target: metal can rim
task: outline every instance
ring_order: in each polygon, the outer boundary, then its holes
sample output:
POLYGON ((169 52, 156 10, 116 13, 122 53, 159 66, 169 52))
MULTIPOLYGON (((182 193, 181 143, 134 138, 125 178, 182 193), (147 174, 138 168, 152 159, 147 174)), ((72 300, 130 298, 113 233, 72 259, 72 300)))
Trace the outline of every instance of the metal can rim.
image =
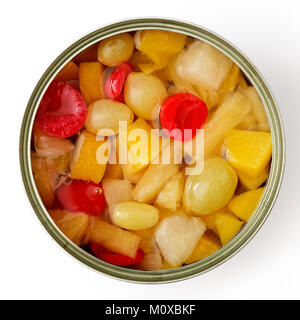
POLYGON ((220 265, 234 255, 250 241, 264 223, 272 208, 279 192, 284 171, 285 155, 285 145, 284 132, 280 114, 273 96, 267 84, 258 71, 248 58, 229 42, 218 35, 202 27, 185 22, 175 20, 156 18, 141 18, 126 20, 105 26, 83 37, 67 48, 47 69, 37 84, 28 102, 23 119, 20 135, 19 151, 21 171, 24 184, 28 197, 37 216, 48 232, 55 240, 63 248, 74 257, 86 265, 111 277, 141 283, 161 283, 178 281, 202 274, 220 265), (120 33, 134 31, 143 29, 159 29, 182 33, 200 40, 206 41, 220 50, 234 61, 241 69, 255 87, 265 107, 269 119, 272 135, 273 150, 272 157, 272 162, 269 179, 262 199, 251 219, 243 228, 230 242, 213 254, 204 259, 189 265, 174 269, 158 271, 144 271, 122 268, 104 262, 92 256, 74 244, 59 230, 50 217, 43 205, 37 191, 31 169, 30 150, 31 133, 35 114, 41 99, 48 85, 63 66, 67 62, 87 47, 109 36, 120 33))

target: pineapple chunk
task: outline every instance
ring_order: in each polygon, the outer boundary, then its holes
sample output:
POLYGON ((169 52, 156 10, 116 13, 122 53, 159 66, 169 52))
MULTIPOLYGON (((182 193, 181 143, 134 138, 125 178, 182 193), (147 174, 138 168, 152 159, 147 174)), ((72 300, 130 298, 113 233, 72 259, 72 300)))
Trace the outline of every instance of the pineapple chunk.
POLYGON ((163 256, 164 260, 174 267, 181 266, 184 261, 188 258, 193 251, 204 232, 206 228, 203 222, 198 218, 193 217, 189 217, 185 215, 177 215, 179 216, 174 216, 164 219, 159 225, 155 233, 155 240, 163 256))
POLYGON ((146 253, 143 260, 136 265, 138 269, 147 271, 160 270, 162 269, 162 258, 159 250, 156 245, 152 245, 153 251, 149 253, 146 253))
POLYGON ((96 217, 92 217, 92 221, 90 226, 89 235, 89 241, 93 243, 97 243, 109 251, 125 255, 133 258, 136 256, 139 246, 140 238, 136 235, 130 232, 117 227, 105 222, 100 218, 96 217))
POLYGON ((164 70, 165 73, 169 82, 172 82, 179 91, 176 93, 183 92, 189 92, 197 96, 198 96, 198 93, 193 85, 189 82, 180 77, 177 72, 175 67, 178 55, 177 55, 170 59, 170 60, 164 70))
POLYGON ((165 183, 167 182, 169 178, 178 173, 179 169, 177 165, 171 164, 151 164, 147 169, 142 177, 137 184, 134 190, 134 196, 135 200, 141 202, 152 203, 155 199, 165 183))
POLYGON ((218 250, 221 246, 220 242, 217 236, 212 231, 208 230, 207 230, 200 239, 198 243, 192 253, 185 262, 185 264, 189 264, 198 261, 207 257, 218 250))
POLYGON ((243 91, 246 97, 250 100, 253 114, 256 118, 258 123, 257 130, 262 131, 270 131, 269 121, 268 120, 265 109, 261 101, 259 96, 254 87, 250 86, 252 87, 249 87, 243 91))
POLYGON ((73 61, 69 61, 60 71, 56 76, 55 79, 57 81, 62 81, 77 80, 79 77, 79 69, 77 65, 73 61))
POLYGON ((216 106, 220 98, 220 95, 218 90, 216 90, 206 89, 205 87, 201 86, 197 85, 199 86, 195 86, 199 97, 202 100, 206 103, 208 110, 209 110, 216 106))
POLYGON ((258 126, 258 124, 257 120, 252 111, 251 110, 247 116, 246 116, 242 122, 240 122, 236 128, 238 129, 245 130, 256 130, 258 126))
POLYGON ((70 167, 70 177, 73 179, 78 179, 82 180, 91 181, 98 183, 100 182, 105 172, 106 164, 99 164, 97 160, 97 152, 102 145, 107 142, 101 141, 97 141, 96 136, 92 134, 87 131, 83 131, 77 140, 74 153, 72 159, 70 167))
POLYGON ((148 74, 156 70, 164 68, 167 64, 170 58, 171 58, 178 53, 183 49, 187 38, 186 35, 181 34, 167 31, 159 30, 145 30, 136 32, 135 39, 135 44, 137 49, 148 57, 152 62, 151 64, 147 63, 146 64, 142 63, 138 65, 141 70, 145 73, 148 74))
POLYGON ((84 62, 79 64, 79 79, 80 91, 84 99, 88 105, 93 102, 97 100, 101 99, 105 97, 102 87, 102 74, 104 69, 102 64, 99 62, 84 62))
POLYGON ((180 173, 172 177, 167 181, 158 195, 155 201, 155 204, 160 207, 168 209, 172 211, 175 211, 180 207, 181 203, 184 186, 184 176, 182 172, 180 172, 180 173))
POLYGON ((219 50, 207 43, 199 41, 196 41, 191 44, 187 50, 182 52, 179 56, 176 63, 176 70, 180 77, 193 84, 202 86, 207 89, 218 90, 225 79, 228 75, 232 67, 233 62, 219 50))
POLYGON ((237 216, 241 219, 245 221, 248 221, 255 210, 264 192, 265 188, 260 188, 253 190, 242 193, 235 197, 229 202, 228 206, 231 211, 237 216))
POLYGON ((244 222, 240 221, 235 215, 223 211, 219 211, 221 212, 216 213, 215 226, 217 234, 219 237, 222 244, 223 245, 224 245, 230 241, 240 230, 244 223, 244 222))
POLYGON ((77 245, 83 244, 83 240, 87 232, 88 228, 89 219, 87 214, 83 213, 72 213, 65 211, 56 209, 54 210, 50 210, 48 211, 51 217, 60 230, 72 241, 77 245))
POLYGON ((240 172, 245 174, 249 176, 259 176, 263 172, 267 165, 270 160, 272 153, 272 140, 271 133, 267 132, 253 131, 240 130, 240 132, 235 134, 231 135, 225 139, 224 143, 226 148, 226 157, 228 162, 235 168, 240 172))
MULTIPOLYGON (((140 179, 141 179, 144 174, 146 169, 142 169, 144 170, 141 170, 137 172, 130 175, 124 176, 124 180, 125 179, 134 184, 137 184, 140 179)), ((125 170, 124 171, 125 173, 125 170)))
POLYGON ((142 249, 145 254, 148 254, 153 253, 154 237, 154 233, 156 229, 156 226, 154 226, 154 227, 142 230, 137 230, 133 231, 133 233, 140 237, 140 241, 139 248, 142 249))
POLYGON ((240 123, 250 111, 251 105, 249 101, 243 94, 239 92, 231 93, 222 104, 216 111, 212 116, 211 120, 206 123, 204 127, 204 152, 206 156, 210 154, 224 139, 226 133, 240 123))

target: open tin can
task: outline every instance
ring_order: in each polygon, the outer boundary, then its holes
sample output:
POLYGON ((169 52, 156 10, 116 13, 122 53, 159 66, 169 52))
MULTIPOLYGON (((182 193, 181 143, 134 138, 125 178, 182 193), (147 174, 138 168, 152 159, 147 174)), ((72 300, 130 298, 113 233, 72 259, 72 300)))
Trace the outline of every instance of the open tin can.
POLYGON ((66 49, 47 69, 36 86, 27 105, 20 134, 20 162, 24 185, 31 204, 41 222, 49 233, 57 242, 61 246, 74 257, 88 266, 107 275, 117 278, 136 282, 149 283, 157 283, 177 281, 192 277, 206 272, 219 265, 231 257, 247 244, 260 228, 270 212, 278 194, 280 187, 284 169, 285 151, 284 134, 279 112, 273 97, 266 83, 249 59, 231 44, 219 36, 201 27, 179 21, 154 18, 136 19, 119 22, 99 29, 85 36, 66 49), (70 241, 57 227, 50 217, 41 200, 37 190, 31 168, 30 152, 31 148, 31 137, 35 114, 42 98, 48 86, 64 65, 83 50, 105 38, 119 33, 136 31, 143 29, 155 29, 171 31, 184 34, 199 40, 205 41, 218 49, 230 58, 243 72, 249 81, 256 89, 265 107, 269 120, 272 136, 272 163, 269 177, 263 197, 259 205, 249 221, 237 235, 223 247, 206 258, 194 263, 178 268, 160 271, 143 271, 127 269, 109 264, 94 257, 70 241))

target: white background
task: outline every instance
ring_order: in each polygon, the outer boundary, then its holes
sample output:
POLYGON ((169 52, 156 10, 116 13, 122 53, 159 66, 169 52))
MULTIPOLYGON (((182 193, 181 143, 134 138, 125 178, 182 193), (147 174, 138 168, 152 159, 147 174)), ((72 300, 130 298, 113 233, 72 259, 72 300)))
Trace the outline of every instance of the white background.
POLYGON ((256 0, 246 1, 202 0, 190 1, 159 0, 143 1, 137 0, 87 1, 28 1, 2 1, 0 7, 0 24, 1 44, 0 53, 1 123, 0 194, 1 199, 0 238, 0 298, 41 299, 47 298, 82 299, 275 299, 300 298, 300 181, 299 169, 300 87, 299 82, 300 66, 300 0, 268 1, 256 0), (82 36, 104 25, 121 19, 146 16, 155 16, 175 18, 198 24, 215 31, 236 45, 253 61, 269 84, 277 100, 285 127, 287 144, 287 162, 285 176, 279 197, 269 219, 249 245, 229 261, 207 274, 178 283, 159 285, 139 285, 111 279, 95 272, 76 261, 59 247, 45 231, 36 217, 25 194, 20 175, 18 153, 19 130, 26 104, 35 85, 49 64, 69 45, 82 36))

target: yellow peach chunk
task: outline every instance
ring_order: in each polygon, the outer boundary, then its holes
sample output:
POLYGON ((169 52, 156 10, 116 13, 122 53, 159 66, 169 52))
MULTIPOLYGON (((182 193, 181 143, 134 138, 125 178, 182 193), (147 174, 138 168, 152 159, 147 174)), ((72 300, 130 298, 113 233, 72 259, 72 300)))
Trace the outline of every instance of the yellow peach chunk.
POLYGON ((80 90, 83 97, 87 104, 88 105, 93 102, 100 99, 104 98, 104 95, 102 87, 102 81, 103 65, 99 62, 84 62, 79 64, 79 80, 80 90))
POLYGON ((87 131, 83 131, 77 140, 75 148, 70 167, 70 177, 73 179, 79 179, 88 181, 92 181, 96 183, 100 183, 105 171, 108 153, 109 151, 109 146, 108 142, 102 141, 97 141, 97 137, 87 131), (103 156, 98 152, 103 150, 103 156))
POLYGON ((221 246, 221 244, 217 236, 211 230, 207 230, 200 239, 198 243, 194 249, 192 253, 185 262, 185 264, 189 264, 198 261, 207 257, 218 250, 221 246))
POLYGON ((224 142, 226 149, 226 156, 227 160, 233 167, 237 169, 241 172, 253 176, 257 176, 262 173, 265 168, 270 160, 272 153, 272 140, 271 133, 267 132, 255 131, 240 130, 240 132, 232 135, 226 138, 224 142))
POLYGON ((255 210, 264 192, 265 188, 260 188, 253 190, 242 193, 237 196, 234 197, 228 204, 228 208, 237 216, 241 219, 245 221, 248 221, 255 210))

